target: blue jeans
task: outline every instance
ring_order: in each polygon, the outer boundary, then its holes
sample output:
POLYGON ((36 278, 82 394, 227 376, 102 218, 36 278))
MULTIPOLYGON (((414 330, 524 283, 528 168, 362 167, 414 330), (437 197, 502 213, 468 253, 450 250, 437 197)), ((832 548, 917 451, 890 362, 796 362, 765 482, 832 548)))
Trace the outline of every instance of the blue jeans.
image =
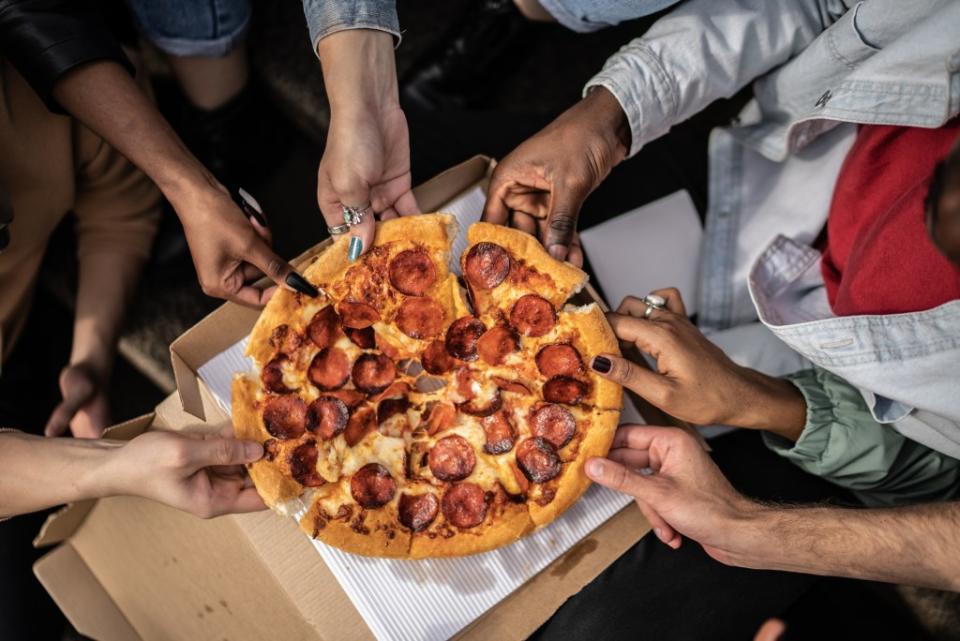
POLYGON ((237 46, 245 37, 251 14, 250 0, 178 0, 174 2, 158 2, 154 0, 126 0, 134 14, 144 37, 166 53, 178 56, 191 56, 214 57, 224 56, 237 46))

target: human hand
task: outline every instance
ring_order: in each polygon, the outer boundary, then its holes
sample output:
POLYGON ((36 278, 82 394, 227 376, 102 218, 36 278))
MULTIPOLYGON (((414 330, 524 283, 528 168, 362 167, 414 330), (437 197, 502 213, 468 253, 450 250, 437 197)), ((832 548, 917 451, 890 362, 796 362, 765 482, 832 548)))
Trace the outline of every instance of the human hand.
POLYGON ((731 553, 739 550, 741 528, 748 527, 751 518, 760 507, 734 490, 693 435, 678 428, 631 425, 623 425, 618 428, 608 458, 593 457, 586 462, 585 471, 593 481, 620 492, 633 496, 658 539, 677 550, 685 536, 699 542, 710 556, 722 562, 730 562, 731 553))
POLYGON ((678 289, 669 288, 650 292, 666 299, 666 308, 653 311, 647 319, 643 317, 648 305, 643 300, 631 296, 624 299, 615 313, 609 313, 607 317, 616 335, 656 359, 656 372, 621 357, 610 354, 597 355, 591 362, 592 369, 602 376, 624 385, 657 407, 679 419, 700 425, 719 424, 769 430, 796 441, 806 422, 806 404, 800 392, 788 381, 770 377, 735 363, 690 322, 678 289))
POLYGON ((248 216, 233 201, 225 188, 210 177, 211 183, 179 193, 170 198, 183 224, 186 237, 202 289, 208 295, 255 307, 263 306, 273 294, 275 287, 259 288, 252 283, 265 275, 276 284, 312 297, 317 296, 317 290, 271 249, 272 238, 269 230, 252 215, 248 216))
POLYGON ((260 459, 263 453, 262 447, 258 442, 236 440, 227 428, 222 434, 200 435, 155 431, 143 434, 117 448, 111 458, 98 474, 108 488, 98 495, 133 495, 151 499, 205 518, 231 513, 255 511, 265 507, 243 466, 260 459))
POLYGON ((626 117, 615 97, 606 89, 598 88, 565 112, 544 129, 520 145, 500 162, 491 177, 483 220, 499 224, 509 224, 537 236, 554 258, 582 266, 583 255, 576 237, 577 216, 585 199, 607 176, 615 165, 624 159, 630 147, 630 133, 626 117))
POLYGON ((360 224, 350 228, 349 258, 354 260, 372 246, 375 233, 375 218, 387 219, 420 212, 411 188, 409 133, 405 116, 399 105, 392 36, 383 32, 360 29, 334 33, 320 40, 318 51, 323 67, 331 114, 325 150, 319 166, 317 193, 318 204, 328 228, 344 224, 343 207, 367 208, 360 224))
POLYGON ((54 409, 44 429, 45 436, 54 437, 62 435, 69 428, 76 438, 99 438, 104 430, 110 423, 110 409, 105 389, 107 376, 85 363, 77 363, 66 367, 60 372, 59 385, 63 399, 54 409))

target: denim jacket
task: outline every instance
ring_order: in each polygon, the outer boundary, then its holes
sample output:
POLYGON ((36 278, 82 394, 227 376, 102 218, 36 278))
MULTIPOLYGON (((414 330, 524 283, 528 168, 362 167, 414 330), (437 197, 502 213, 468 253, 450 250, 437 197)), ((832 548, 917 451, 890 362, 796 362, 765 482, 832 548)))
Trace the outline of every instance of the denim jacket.
POLYGON ((829 309, 819 269, 819 253, 809 247, 826 221, 835 181, 859 123, 938 127, 960 111, 960 3, 955 0, 869 0, 855 3, 842 0, 691 0, 657 22, 647 34, 623 47, 586 86, 604 86, 617 97, 629 119, 633 137, 631 153, 718 98, 731 95, 752 80, 755 97, 730 127, 713 131, 710 143, 710 192, 699 296, 700 322, 708 329, 721 329, 759 320, 804 358, 856 384, 877 422, 890 423, 906 436, 949 455, 960 458, 960 300, 916 313, 835 318, 829 309))

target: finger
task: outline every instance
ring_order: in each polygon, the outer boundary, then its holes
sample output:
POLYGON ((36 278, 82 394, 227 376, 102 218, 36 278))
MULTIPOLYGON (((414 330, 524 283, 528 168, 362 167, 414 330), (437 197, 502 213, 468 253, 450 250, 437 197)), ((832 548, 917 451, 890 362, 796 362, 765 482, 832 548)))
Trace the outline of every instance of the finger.
POLYGON ((581 189, 569 189, 560 184, 554 184, 547 221, 546 230, 543 237, 543 244, 551 255, 558 260, 566 260, 576 229, 577 219, 581 205, 585 195, 581 189))
POLYGON ((608 455, 609 459, 622 464, 632 470, 639 472, 650 467, 650 453, 646 450, 640 450, 628 448, 620 448, 616 449, 611 449, 608 455))
POLYGON ((415 215, 421 213, 420 207, 412 190, 411 191, 407 191, 400 196, 393 205, 393 208, 399 216, 415 215))
POLYGON ((567 261, 575 266, 582 268, 584 261, 584 256, 578 233, 576 233, 568 251, 567 261))
POLYGON ((623 424, 616 430, 611 449, 627 448, 641 450, 648 450, 652 447, 654 440, 672 443, 687 436, 680 428, 647 425, 623 424))
POLYGON ((213 480, 213 495, 211 499, 210 512, 212 516, 234 513, 242 513, 262 510, 266 507, 255 488, 238 485, 238 480, 213 480))
MULTIPOLYGON (((350 238, 347 249, 348 258, 351 262, 355 260, 373 245, 375 234, 375 215, 372 208, 370 188, 363 180, 356 176, 338 177, 341 182, 333 182, 334 191, 341 207, 349 207, 360 210, 364 210, 360 223, 351 227, 349 233, 350 238)), ((341 208, 341 218, 343 218, 343 212, 341 208)))
POLYGON ((501 164, 494 171, 490 180, 487 192, 487 199, 480 220, 495 224, 506 225, 509 218, 510 212, 503 199, 504 192, 506 191, 508 183, 504 176, 505 174, 505 165, 501 164))
MULTIPOLYGON (((272 233, 269 228, 264 225, 261 225, 259 221, 253 216, 248 216, 251 225, 259 236, 268 244, 272 245, 272 233)), ((260 215, 263 216, 262 212, 260 215)))
POLYGON ((621 464, 604 458, 593 457, 588 459, 585 465, 586 474, 590 479, 599 484, 619 492, 643 499, 647 492, 645 484, 649 482, 649 477, 644 477, 621 464))
POLYGON ((661 400, 671 383, 666 377, 649 369, 640 366, 624 358, 608 354, 603 354, 595 356, 591 362, 591 369, 606 378, 620 384, 656 404, 661 400))
POLYGON ((755 636, 754 641, 776 641, 782 637, 786 629, 785 623, 781 619, 772 618, 765 621, 761 626, 755 636))
POLYGON ((212 466, 226 466, 241 465, 259 460, 263 455, 263 447, 259 442, 227 438, 214 437, 191 443, 188 450, 188 459, 193 466, 197 468, 212 466))
POLYGON ((667 330, 662 324, 652 323, 642 318, 616 313, 607 313, 606 317, 617 337, 621 340, 633 343, 642 350, 655 358, 659 358, 662 348, 668 339, 667 330))
POLYGON ((73 404, 63 401, 55 408, 47 422, 44 431, 44 435, 48 437, 55 437, 60 436, 66 432, 73 417, 79 408, 73 404))
POLYGON ((533 236, 537 236, 537 224, 536 220, 528 214, 520 212, 514 212, 511 216, 511 226, 517 229, 527 233, 533 236))
POLYGON ((657 511, 644 501, 636 499, 637 504, 646 519, 650 525, 655 535, 659 540, 673 549, 679 548, 682 541, 681 536, 661 517, 657 511))
POLYGON ((388 207, 383 211, 378 214, 377 218, 380 220, 389 220, 393 218, 398 218, 399 214, 394 207, 388 207))
POLYGON ((680 291, 674 287, 652 290, 650 293, 654 295, 658 295, 665 299, 666 303, 666 308, 673 313, 686 317, 687 313, 680 291))
MULTIPOLYGON (((242 258, 264 273, 267 277, 279 286, 291 291, 295 291, 313 298, 319 295, 318 290, 288 263, 273 252, 272 248, 259 238, 248 249, 242 258)), ((247 298, 239 298, 245 302, 252 299, 255 293, 258 304, 262 305, 269 296, 264 296, 265 291, 249 285, 244 285, 240 290, 248 288, 254 291, 243 294, 247 298)))

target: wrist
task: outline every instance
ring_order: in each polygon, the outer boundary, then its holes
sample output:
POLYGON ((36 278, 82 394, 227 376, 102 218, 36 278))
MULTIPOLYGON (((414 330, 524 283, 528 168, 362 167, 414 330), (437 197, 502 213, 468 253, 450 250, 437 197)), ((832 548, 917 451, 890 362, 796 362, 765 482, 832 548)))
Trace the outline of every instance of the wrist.
POLYGON ((317 52, 321 62, 325 86, 332 119, 359 111, 378 112, 399 107, 399 97, 392 35, 386 32, 372 29, 349 29, 326 36, 318 42, 317 52))
POLYGON ((740 403, 741 413, 731 424, 740 427, 767 430, 795 442, 806 425, 806 402, 797 388, 787 380, 768 376, 754 370, 742 367, 743 377, 748 388, 741 397, 747 402, 740 403))
POLYGON ((617 98, 607 88, 600 86, 596 86, 591 88, 588 94, 580 103, 590 114, 590 120, 598 126, 598 131, 616 164, 626 158, 631 146, 631 140, 632 136, 628 118, 617 98))
POLYGON ((101 498, 125 493, 121 488, 123 481, 114 469, 116 460, 122 448, 122 443, 106 439, 70 439, 75 448, 75 457, 81 462, 80 469, 74 476, 75 496, 70 500, 74 501, 101 498))

